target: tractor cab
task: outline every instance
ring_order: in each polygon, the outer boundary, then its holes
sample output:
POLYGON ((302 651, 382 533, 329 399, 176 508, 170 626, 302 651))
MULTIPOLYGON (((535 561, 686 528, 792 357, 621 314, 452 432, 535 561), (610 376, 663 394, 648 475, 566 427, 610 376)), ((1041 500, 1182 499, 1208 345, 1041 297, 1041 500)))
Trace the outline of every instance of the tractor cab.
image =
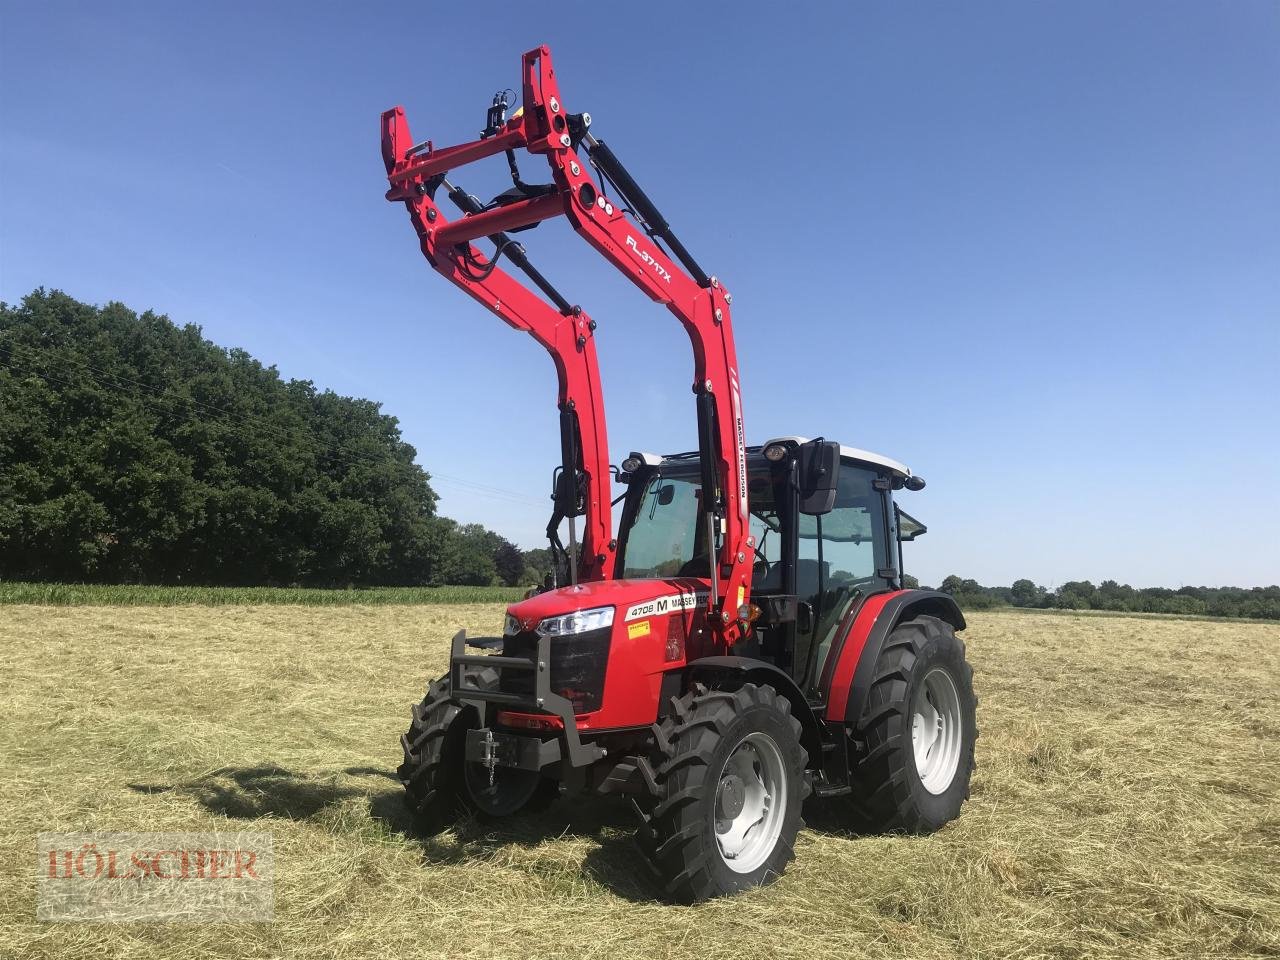
MULTIPOLYGON (((920 535, 926 528, 894 505, 894 489, 920 489, 924 484, 902 464, 876 454, 819 440, 786 436, 746 450, 750 546, 753 552, 750 601, 739 616, 752 622, 752 630, 732 648, 735 655, 760 658, 785 670, 808 695, 820 691, 823 669, 839 627, 864 598, 902 588, 901 541, 920 535)), ((618 576, 627 579, 711 578, 706 525, 701 522, 701 479, 697 453, 661 457, 635 453, 623 463, 622 479, 629 485, 619 531, 618 576)))

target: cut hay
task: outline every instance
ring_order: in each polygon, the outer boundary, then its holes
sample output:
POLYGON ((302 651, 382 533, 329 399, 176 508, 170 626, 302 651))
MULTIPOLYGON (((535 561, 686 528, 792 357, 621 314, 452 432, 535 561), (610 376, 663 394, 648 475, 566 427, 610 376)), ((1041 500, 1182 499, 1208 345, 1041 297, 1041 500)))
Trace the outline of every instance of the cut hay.
POLYGON ((856 837, 841 832, 838 807, 809 807, 795 863, 780 883, 735 899, 685 909, 658 904, 630 844, 630 812, 621 800, 561 803, 548 814, 494 830, 470 823, 434 839, 416 834, 393 775, 409 705, 445 663, 448 637, 458 628, 495 633, 502 606, 0 607, 0 687, 8 719, 1 729, 0 954, 32 958, 169 957, 396 957, 631 958, 1073 957, 1155 958, 1277 956, 1280 938, 1280 625, 975 613, 966 636, 981 701, 978 771, 961 819, 932 838, 856 837), (268 925, 38 924, 35 920, 34 839, 41 830, 265 830, 275 837, 276 921, 268 925))

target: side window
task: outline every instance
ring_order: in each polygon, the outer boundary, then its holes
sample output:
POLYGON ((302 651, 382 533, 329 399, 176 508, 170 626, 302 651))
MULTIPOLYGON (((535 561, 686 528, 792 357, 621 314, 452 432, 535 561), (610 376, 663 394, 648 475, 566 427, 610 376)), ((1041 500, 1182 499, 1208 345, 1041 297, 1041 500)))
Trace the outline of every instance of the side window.
POLYGON ((821 532, 821 576, 827 590, 837 587, 877 579, 877 569, 882 566, 885 538, 882 494, 872 486, 877 475, 872 471, 845 463, 841 468, 834 510, 820 518, 801 515, 799 519, 799 572, 808 569, 809 576, 799 575, 798 591, 803 599, 808 594, 816 594, 818 588, 819 528, 821 532))
POLYGON ((762 559, 771 565, 781 561, 781 537, 778 531, 777 521, 771 517, 767 520, 754 512, 749 516, 749 531, 756 545, 757 559, 762 559))
POLYGON ((884 522, 882 494, 873 488, 875 473, 843 465, 841 470, 836 502, 833 511, 822 518, 823 553, 832 586, 875 578, 877 569, 883 565, 877 543, 882 546, 884 541, 883 528, 884 522))
POLYGON ((783 540, 775 499, 774 482, 766 469, 753 473, 749 479, 749 500, 750 504, 749 531, 754 540, 754 548, 752 590, 758 592, 776 592, 782 589, 782 570, 780 564, 783 540))
POLYGON ((847 463, 841 465, 836 500, 832 511, 821 517, 800 516, 797 573, 797 591, 801 599, 814 605, 813 632, 805 637, 797 636, 797 655, 808 663, 812 644, 817 646, 811 661, 812 672, 806 679, 811 684, 815 683, 832 645, 839 624, 858 596, 870 594, 887 584, 876 572, 884 563, 886 537, 883 493, 874 488, 876 472, 847 463))

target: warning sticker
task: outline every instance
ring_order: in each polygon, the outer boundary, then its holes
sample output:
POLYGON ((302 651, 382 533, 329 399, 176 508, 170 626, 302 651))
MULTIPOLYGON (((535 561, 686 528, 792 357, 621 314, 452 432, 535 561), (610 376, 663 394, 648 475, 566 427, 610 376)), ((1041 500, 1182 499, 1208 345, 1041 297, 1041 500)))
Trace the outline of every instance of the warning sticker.
POLYGON ((629 621, 648 617, 697 608, 706 598, 706 594, 686 593, 679 593, 661 597, 632 606, 627 610, 624 620, 629 621))
POLYGON ((627 625, 629 639, 635 639, 649 635, 651 631, 651 625, 649 619, 627 625))

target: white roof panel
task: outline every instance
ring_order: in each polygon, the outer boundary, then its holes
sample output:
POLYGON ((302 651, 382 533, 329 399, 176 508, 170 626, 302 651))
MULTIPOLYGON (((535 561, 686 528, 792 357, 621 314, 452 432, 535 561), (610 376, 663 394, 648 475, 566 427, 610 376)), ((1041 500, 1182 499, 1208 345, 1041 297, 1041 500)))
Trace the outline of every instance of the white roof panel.
MULTIPOLYGON (((887 468, 904 478, 912 475, 908 467, 897 461, 879 454, 857 448, 840 445, 841 457, 869 463, 887 468)), ((798 436, 775 437, 762 444, 767 447, 770 443, 791 441, 801 444, 808 442, 810 438, 798 436)))

